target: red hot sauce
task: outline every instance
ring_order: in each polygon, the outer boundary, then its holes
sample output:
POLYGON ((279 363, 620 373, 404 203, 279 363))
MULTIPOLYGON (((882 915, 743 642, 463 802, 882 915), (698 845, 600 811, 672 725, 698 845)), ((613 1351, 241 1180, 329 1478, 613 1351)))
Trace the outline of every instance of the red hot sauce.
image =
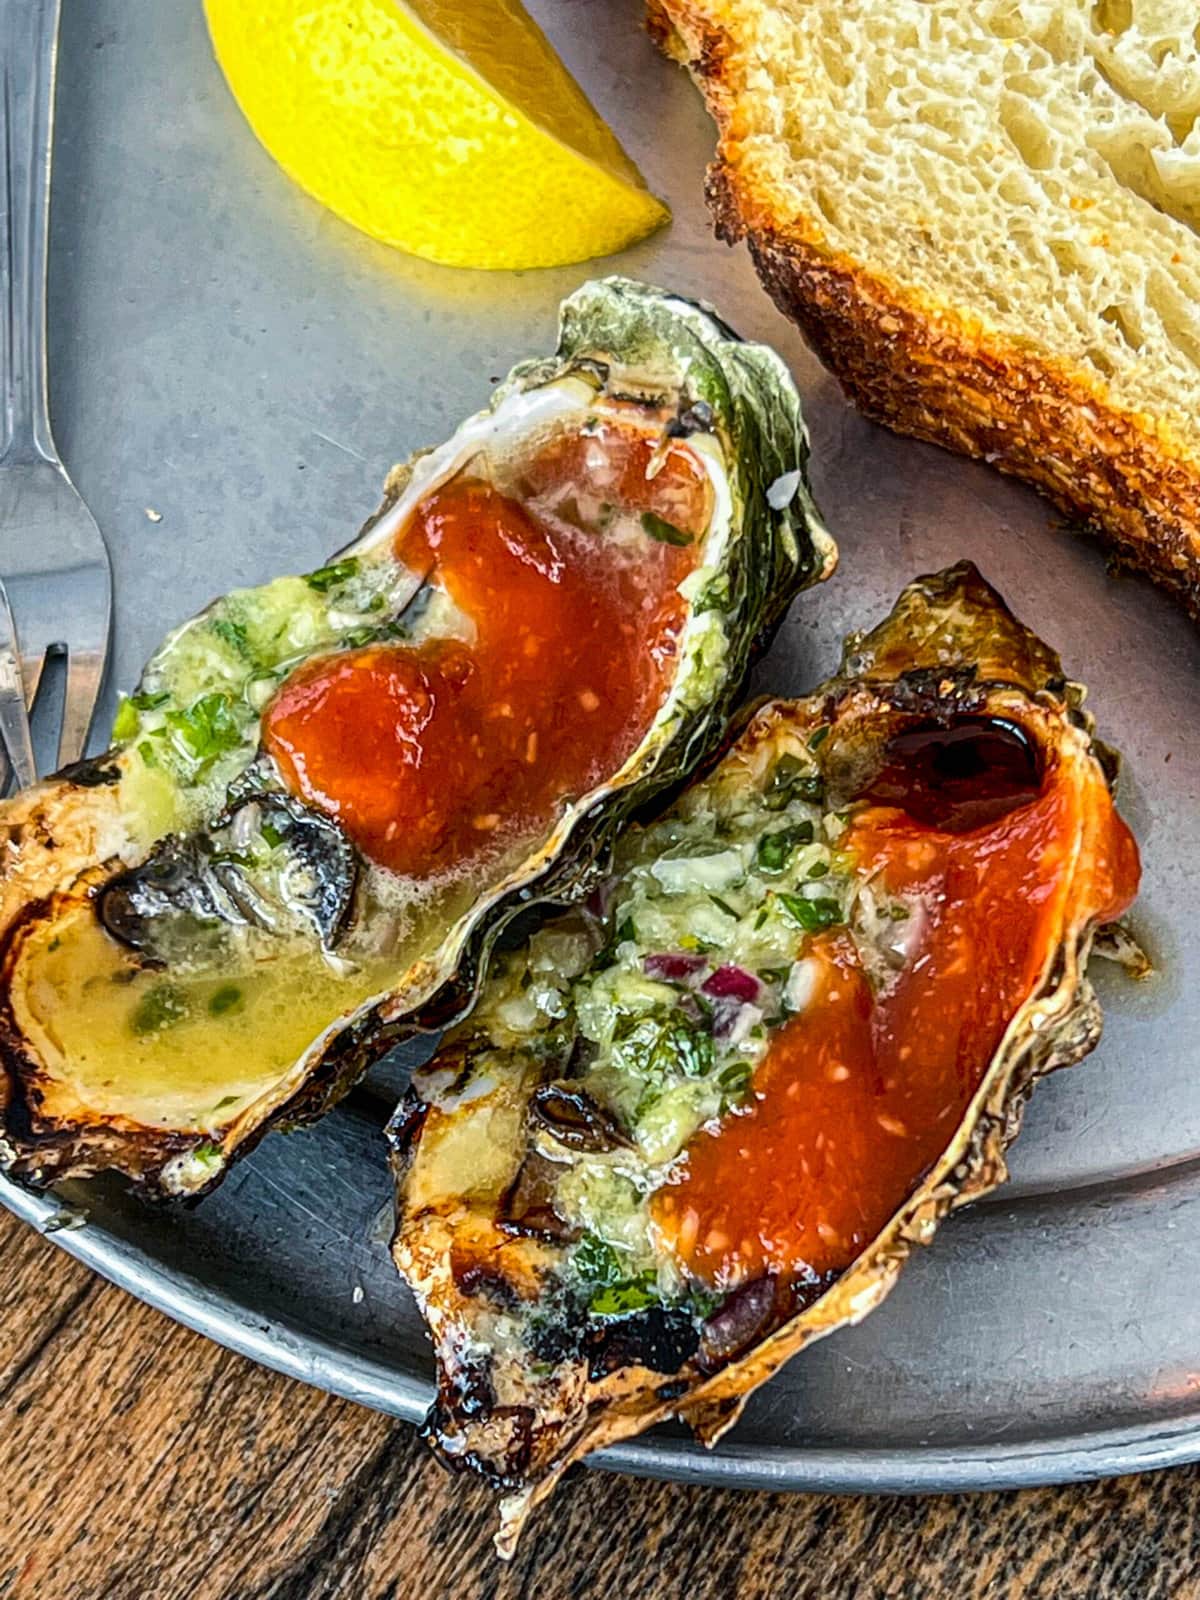
POLYGON ((892 806, 869 804, 855 814, 841 844, 876 887, 916 905, 902 968, 879 988, 871 987, 849 932, 834 929, 806 940, 799 952, 820 962, 820 978, 810 1004, 775 1033, 755 1073, 749 1105, 692 1139, 676 1177, 651 1202, 657 1228, 691 1274, 721 1289, 769 1274, 786 1278, 839 1273, 873 1239, 943 1154, 1015 1014, 1034 990, 1067 921, 1109 920, 1125 912, 1136 892, 1140 872, 1136 847, 1097 769, 1085 767, 1074 787, 1052 768, 1036 798, 966 832, 947 832, 892 806))
POLYGON ((694 566, 712 500, 710 485, 693 452, 676 443, 656 454, 657 440, 608 423, 597 434, 557 436, 526 469, 526 484, 543 504, 580 483, 625 523, 619 543, 580 517, 581 526, 544 514, 479 478, 461 475, 437 488, 419 504, 395 541, 398 558, 445 590, 473 625, 473 639, 379 644, 312 659, 287 678, 263 716, 263 741, 293 792, 338 821, 368 858, 398 873, 422 877, 462 870, 481 857, 543 832, 565 803, 618 769, 643 739, 672 682, 685 607, 677 586, 694 566), (643 531, 645 523, 660 531, 663 520, 676 541, 643 531))

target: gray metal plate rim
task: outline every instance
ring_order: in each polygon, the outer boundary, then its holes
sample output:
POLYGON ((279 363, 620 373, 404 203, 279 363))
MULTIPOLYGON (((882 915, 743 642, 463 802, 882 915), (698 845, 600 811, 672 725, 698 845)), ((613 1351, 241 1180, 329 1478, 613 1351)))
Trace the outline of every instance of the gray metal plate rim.
MULTIPOLYGON (((602 1464, 626 1471, 748 1488, 929 1492, 1026 1486, 1175 1464, 1200 1457, 1200 943, 1193 937, 1200 892, 1200 634, 1162 593, 1111 577, 1097 548, 1054 531, 1044 502, 985 468, 882 432, 854 414, 762 290, 745 255, 715 243, 700 199, 713 129, 686 77, 661 59, 643 32, 641 0, 528 0, 553 43, 675 214, 673 225, 609 263, 493 276, 431 267, 358 236, 294 188, 252 139, 217 71, 195 0, 64 0, 50 269, 50 371, 55 434, 67 466, 109 540, 114 570, 114 669, 98 724, 166 629, 225 589, 321 562, 372 508, 390 463, 445 437, 514 361, 549 348, 557 302, 587 276, 616 270, 711 300, 745 335, 773 345, 796 374, 813 434, 815 491, 844 556, 838 576, 798 603, 749 692, 804 693, 833 668, 842 634, 879 618, 911 576, 971 555, 1023 619, 1061 648, 1068 671, 1088 682, 1101 733, 1125 753, 1120 802, 1142 845, 1147 878, 1137 923, 1162 959, 1163 981, 1138 993, 1097 962, 1107 1035, 1089 1061, 1038 1088, 1005 1189, 945 1224, 931 1250, 918 1252, 878 1313, 810 1349, 753 1397, 739 1426, 710 1454, 672 1427, 605 1452, 602 1464)), ((395 1061, 311 1130, 266 1140, 200 1208, 151 1210, 114 1179, 68 1190, 90 1214, 85 1227, 50 1235, 73 1256, 175 1319, 268 1366, 393 1415, 417 1421, 430 1398, 433 1365, 426 1336, 380 1238, 391 1190, 380 1129, 402 1080, 395 1061)), ((0 1182, 0 1202, 45 1232, 61 1201, 0 1182)), ((20 567, 0 525, 0 571, 20 567)))
MULTIPOLYGON (((1169 1426, 1154 1423, 1079 1432, 1007 1446, 988 1439, 975 1446, 913 1450, 882 1447, 833 1450, 777 1446, 748 1449, 727 1438, 716 1453, 690 1438, 645 1436, 600 1451, 586 1463, 633 1475, 736 1488, 855 1494, 981 1492, 1074 1482, 1182 1465, 1200 1459, 1200 1408, 1198 1404, 1169 1426)), ((180 1323, 226 1347, 280 1373, 407 1422, 420 1423, 434 1397, 433 1385, 276 1321, 259 1318, 246 1307, 85 1223, 82 1227, 54 1229, 49 1235, 60 1248, 116 1285, 180 1323)), ((0 1204, 41 1231, 64 1208, 52 1195, 35 1193, 0 1176, 0 1204)))

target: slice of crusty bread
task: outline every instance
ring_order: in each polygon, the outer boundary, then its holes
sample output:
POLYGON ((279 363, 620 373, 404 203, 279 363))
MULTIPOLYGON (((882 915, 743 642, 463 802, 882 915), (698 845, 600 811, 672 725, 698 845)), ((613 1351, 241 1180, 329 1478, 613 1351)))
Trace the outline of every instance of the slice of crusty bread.
POLYGON ((864 411, 900 430, 975 454, 1038 485, 1071 515, 1089 521, 1128 559, 1176 589, 1200 612, 1200 4, 1186 0, 651 0, 651 30, 694 74, 720 127, 709 197, 723 237, 747 239, 765 285, 864 411))

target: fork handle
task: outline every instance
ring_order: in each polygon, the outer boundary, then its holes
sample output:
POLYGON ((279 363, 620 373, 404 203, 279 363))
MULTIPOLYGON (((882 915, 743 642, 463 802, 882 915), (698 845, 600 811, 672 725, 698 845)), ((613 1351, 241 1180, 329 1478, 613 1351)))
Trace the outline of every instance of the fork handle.
POLYGON ((46 296, 49 199, 56 59, 61 0, 0 0, 0 204, 3 209, 4 344, 0 460, 36 459, 57 460, 48 414, 46 348, 46 296))

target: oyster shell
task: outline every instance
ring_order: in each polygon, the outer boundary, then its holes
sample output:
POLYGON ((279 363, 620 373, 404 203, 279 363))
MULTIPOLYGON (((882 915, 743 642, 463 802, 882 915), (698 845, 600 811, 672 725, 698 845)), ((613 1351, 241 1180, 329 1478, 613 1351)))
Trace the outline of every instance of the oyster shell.
POLYGON ((705 307, 615 278, 586 285, 563 304, 557 354, 520 366, 446 444, 391 472, 383 505, 354 543, 319 571, 227 595, 169 637, 118 714, 112 751, 17 796, 0 812, 0 1166, 34 1183, 113 1167, 161 1194, 199 1194, 272 1125, 315 1117, 396 1040, 463 1012, 505 922, 531 901, 569 902, 588 892, 624 820, 716 748, 753 652, 800 587, 828 575, 836 555, 806 490, 807 440, 792 380, 773 352, 741 341, 705 307), (585 647, 602 693, 573 684, 568 666, 585 647), (498 718, 514 730, 497 765, 498 718))
POLYGON ((660 818, 626 832, 600 903, 562 915, 498 961, 475 1010, 416 1078, 390 1129, 398 1197, 393 1256, 424 1312, 437 1354, 438 1393, 426 1434, 449 1466, 476 1470, 504 1491, 498 1549, 509 1555, 528 1512, 580 1456, 677 1414, 711 1445, 735 1422, 748 1394, 807 1343, 866 1315, 886 1294, 914 1244, 929 1242, 944 1214, 1004 1181, 1005 1155, 1036 1077, 1083 1057, 1100 1035, 1100 1013, 1085 971, 1094 930, 1125 910, 1138 885, 1137 851, 1111 800, 1112 764, 1053 652, 1019 624, 970 565, 912 583, 881 627, 848 641, 840 674, 806 699, 761 707, 720 765, 660 818))

